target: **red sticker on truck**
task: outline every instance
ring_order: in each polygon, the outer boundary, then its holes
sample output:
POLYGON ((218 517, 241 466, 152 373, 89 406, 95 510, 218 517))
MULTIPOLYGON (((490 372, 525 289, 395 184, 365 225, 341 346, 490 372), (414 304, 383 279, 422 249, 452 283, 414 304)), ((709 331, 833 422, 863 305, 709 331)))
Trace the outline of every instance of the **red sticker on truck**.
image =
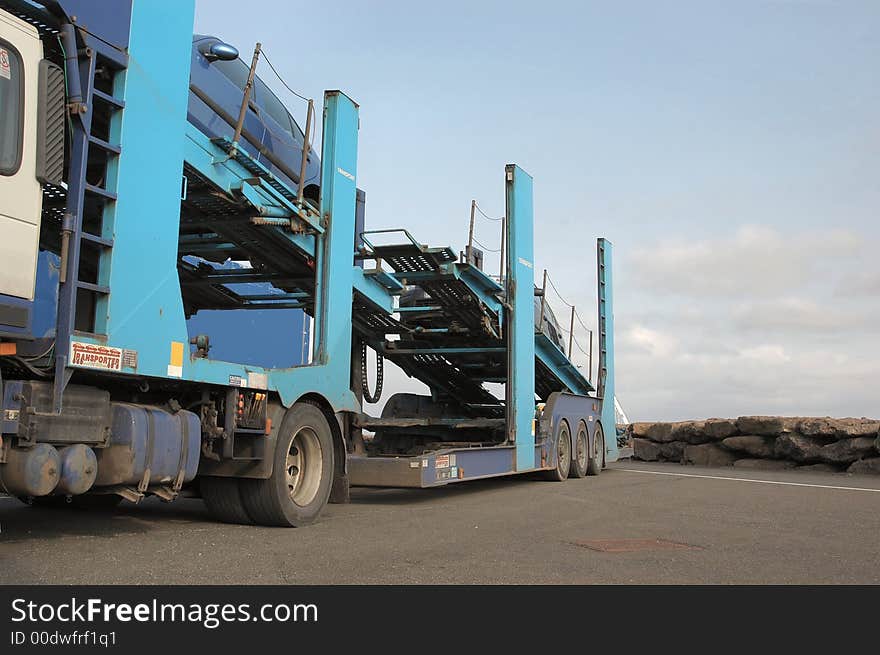
POLYGON ((0 48, 0 77, 7 79, 11 79, 11 70, 10 65, 9 54, 6 49, 0 48))
POLYGON ((75 366, 118 371, 122 369, 123 350, 118 348, 78 342, 71 342, 72 353, 71 364, 75 366))

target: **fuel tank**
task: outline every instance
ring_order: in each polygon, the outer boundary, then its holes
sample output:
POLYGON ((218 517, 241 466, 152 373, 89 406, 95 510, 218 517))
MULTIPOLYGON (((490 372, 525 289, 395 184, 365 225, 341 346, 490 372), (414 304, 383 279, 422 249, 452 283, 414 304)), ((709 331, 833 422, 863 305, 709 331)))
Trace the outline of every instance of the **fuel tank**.
POLYGON ((109 447, 96 450, 97 462, 97 474, 94 486, 130 485, 136 486, 142 491, 153 485, 168 485, 178 488, 182 484, 193 479, 197 473, 200 448, 200 422, 197 414, 184 410, 174 413, 159 407, 113 402, 112 407, 112 425, 109 447))

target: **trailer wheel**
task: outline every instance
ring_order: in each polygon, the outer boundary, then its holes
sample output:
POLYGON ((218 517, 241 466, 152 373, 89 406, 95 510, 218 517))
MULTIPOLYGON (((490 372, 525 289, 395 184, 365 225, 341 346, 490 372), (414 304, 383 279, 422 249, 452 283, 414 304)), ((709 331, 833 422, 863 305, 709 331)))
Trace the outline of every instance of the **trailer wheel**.
POLYGON ((570 430, 567 421, 561 420, 557 428, 556 438, 557 466, 553 469, 545 472, 546 478, 552 481, 563 481, 567 479, 571 465, 571 441, 570 430))
POLYGON ((590 453, 590 457, 587 469, 587 474, 592 476, 599 475, 605 463, 605 446, 604 433, 601 424, 597 424, 593 442, 593 447, 590 453))
POLYGON ((575 440, 575 445, 570 468, 569 477, 576 478, 583 478, 587 473, 589 457, 589 447, 587 430, 585 425, 581 421, 575 440))
POLYGON ((326 418, 320 408, 310 402, 296 403, 286 414, 278 434, 272 476, 266 480, 246 479, 240 480, 243 503, 248 514, 258 524, 275 526, 296 527, 308 524, 315 520, 328 501, 332 484, 334 464, 334 453, 332 432, 326 418))
POLYGON ((218 520, 226 523, 241 524, 252 524, 253 522, 247 512, 242 501, 239 483, 239 479, 208 476, 199 477, 199 487, 202 497, 209 512, 218 520))

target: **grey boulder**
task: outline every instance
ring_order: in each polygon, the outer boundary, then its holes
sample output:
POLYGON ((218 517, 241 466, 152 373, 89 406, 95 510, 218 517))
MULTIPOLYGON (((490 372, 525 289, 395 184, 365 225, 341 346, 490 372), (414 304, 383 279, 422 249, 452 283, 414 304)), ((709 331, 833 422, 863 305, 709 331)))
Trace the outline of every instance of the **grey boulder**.
POLYGON ((797 434, 785 434, 775 439, 774 450, 774 455, 778 457, 791 459, 800 462, 809 463, 819 461, 823 444, 825 443, 814 438, 809 437, 797 434))
POLYGON ((652 441, 634 436, 633 441, 633 455, 635 459, 643 461, 658 461, 660 457, 660 446, 652 441))
POLYGON ((833 443, 822 447, 820 455, 821 459, 826 462, 840 464, 848 464, 864 457, 874 451, 875 440, 870 437, 856 437, 841 439, 833 443))
POLYGON ((684 449, 683 454, 682 463, 700 466, 731 466, 737 460, 736 455, 722 448, 716 444, 687 445, 684 449))
POLYGON ((736 426, 739 433, 746 435, 750 435, 773 436, 782 434, 786 427, 783 417, 775 416, 743 416, 736 419, 736 426))
POLYGON ((726 438, 721 441, 721 445, 725 448, 736 451, 742 451, 756 458, 772 458, 774 455, 774 438, 756 435, 744 435, 742 436, 734 436, 726 438))

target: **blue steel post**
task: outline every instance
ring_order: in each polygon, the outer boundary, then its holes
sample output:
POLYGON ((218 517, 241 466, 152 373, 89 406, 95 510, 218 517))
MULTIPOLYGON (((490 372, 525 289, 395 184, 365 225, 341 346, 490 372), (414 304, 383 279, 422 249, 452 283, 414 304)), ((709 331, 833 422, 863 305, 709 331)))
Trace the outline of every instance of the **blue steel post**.
POLYGON ((105 217, 105 228, 114 238, 107 283, 112 291, 96 321, 112 346, 138 350, 138 373, 147 375, 178 378, 183 376, 182 354, 189 348, 177 269, 178 241, 192 35, 194 0, 135 0, 132 4, 129 56, 132 62, 113 94, 121 94, 126 104, 121 123, 112 128, 125 143, 116 170, 116 190, 118 197, 114 210, 105 217))
POLYGON ((617 461, 619 453, 617 443, 615 409, 614 330, 612 258, 612 243, 606 239, 600 237, 597 241, 597 265, 599 336, 599 356, 598 395, 601 400, 601 423, 605 436, 605 453, 606 461, 617 461))
POLYGON ((508 375, 505 393, 507 431, 508 441, 516 445, 516 471, 522 471, 536 468, 535 438, 532 431, 535 408, 535 358, 533 232, 533 192, 531 176, 516 165, 510 164, 505 167, 506 199, 506 279, 508 318, 506 322, 508 375))
POLYGON ((348 390, 350 377, 352 330, 352 291, 354 282, 353 247, 355 227, 358 105, 340 91, 325 91, 322 158, 321 218, 326 228, 319 241, 323 256, 317 258, 317 278, 314 336, 314 363, 323 367, 323 376, 348 390))

